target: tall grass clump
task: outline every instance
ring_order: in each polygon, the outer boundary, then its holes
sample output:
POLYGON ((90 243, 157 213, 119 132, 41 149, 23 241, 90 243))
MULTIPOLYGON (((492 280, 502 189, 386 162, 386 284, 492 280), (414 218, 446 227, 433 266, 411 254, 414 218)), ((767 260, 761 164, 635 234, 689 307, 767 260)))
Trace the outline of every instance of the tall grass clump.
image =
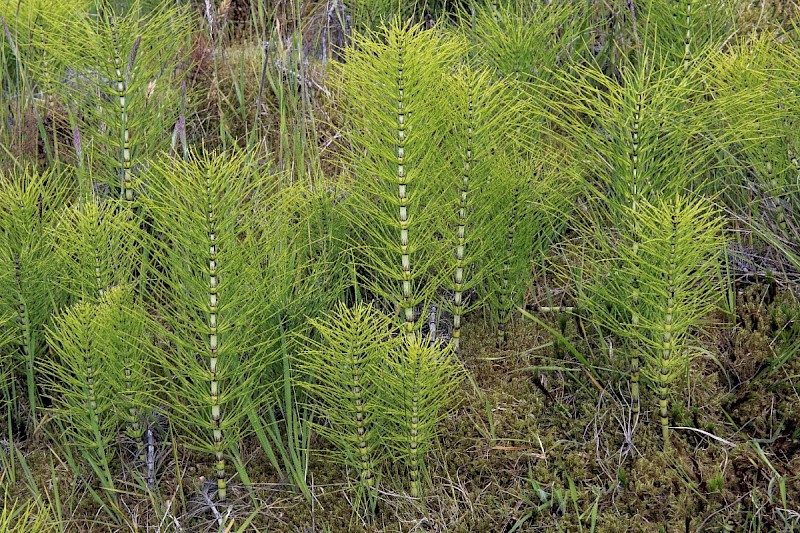
MULTIPOLYGON (((32 421, 37 420, 37 410, 40 404, 35 366, 46 350, 44 328, 53 312, 59 308, 64 299, 63 292, 52 282, 60 277, 60 265, 50 235, 60 219, 63 204, 69 190, 62 175, 54 172, 38 173, 30 169, 0 176, 0 268, 4 273, 0 290, 0 315, 13 315, 11 351, 15 366, 19 365, 24 380, 29 414, 32 421)), ((14 408, 18 421, 24 407, 12 386, 9 392, 13 398, 14 408)))
POLYGON ((243 423, 251 410, 257 410, 272 398, 272 390, 265 390, 261 376, 276 358, 269 344, 260 341, 270 304, 266 294, 261 269, 264 250, 268 250, 270 234, 259 231, 261 213, 255 207, 260 191, 257 170, 243 155, 223 153, 193 156, 189 161, 163 160, 154 165, 149 175, 151 197, 146 201, 147 212, 152 216, 156 237, 151 244, 164 265, 155 285, 161 287, 161 293, 152 295, 157 302, 169 346, 157 355, 169 378, 164 387, 170 402, 169 417, 189 446, 213 456, 219 499, 225 499, 227 492, 226 456, 231 447, 238 446, 249 427, 243 423))
POLYGON ((446 195, 452 184, 452 176, 447 172, 450 154, 442 150, 450 122, 446 81, 456 59, 464 50, 460 40, 442 38, 436 29, 425 30, 419 25, 403 24, 395 20, 375 33, 353 35, 354 46, 347 49, 341 74, 346 113, 346 163, 353 182, 349 205, 346 211, 353 229, 352 241, 364 283, 373 294, 398 310, 406 333, 410 334, 420 327, 415 313, 433 299, 441 284, 441 272, 435 272, 446 250, 442 240, 442 210, 451 208, 446 195))
POLYGON ((280 187, 287 174, 279 172, 272 176, 281 192, 271 191, 255 206, 261 240, 259 271, 260 283, 264 289, 260 302, 265 323, 259 332, 259 341, 275 350, 279 360, 258 378, 265 387, 276 385, 276 404, 258 410, 259 402, 254 402, 248 418, 256 437, 271 464, 279 474, 291 481, 294 487, 310 499, 311 493, 306 480, 313 433, 309 421, 315 414, 307 399, 307 393, 296 377, 293 363, 299 352, 305 349, 304 339, 312 334, 314 327, 309 320, 328 312, 342 299, 346 279, 351 275, 350 265, 339 256, 345 256, 341 235, 342 220, 334 214, 333 197, 324 189, 310 190, 300 184, 290 187, 280 187))

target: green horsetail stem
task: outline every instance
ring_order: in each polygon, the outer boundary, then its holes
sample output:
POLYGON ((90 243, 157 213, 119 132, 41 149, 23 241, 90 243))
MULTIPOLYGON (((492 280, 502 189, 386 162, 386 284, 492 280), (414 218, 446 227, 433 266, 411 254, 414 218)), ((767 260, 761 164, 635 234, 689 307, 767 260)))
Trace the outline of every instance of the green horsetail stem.
POLYGON ((217 261, 216 224, 212 198, 210 178, 207 178, 208 209, 207 214, 207 228, 209 247, 208 265, 209 271, 209 305, 208 334, 211 418, 212 422, 214 443, 214 452, 216 460, 216 470, 218 494, 220 500, 226 499, 226 481, 224 451, 222 443, 223 439, 221 424, 221 408, 219 400, 220 390, 220 385, 217 374, 219 340, 217 333, 217 313, 219 306, 217 286, 217 261))
MULTIPOLYGON (((99 210, 96 210, 91 213, 98 215, 86 225, 88 232, 87 239, 92 247, 92 251, 94 267, 94 272, 95 298, 98 300, 102 299, 105 293, 106 285, 103 281, 103 262, 99 247, 102 237, 99 232, 101 223, 99 210)), ((86 208, 83 205, 82 209, 86 208)))
POLYGON ((419 452, 419 425, 420 421, 419 404, 419 398, 415 391, 412 392, 411 421, 411 425, 409 429, 409 450, 410 454, 409 465, 409 488, 411 497, 419 497, 421 494, 421 481, 420 468, 421 460, 419 452))
POLYGON ((691 58, 691 15, 692 0, 685 0, 685 20, 686 30, 684 36, 684 53, 683 60, 684 72, 688 72, 691 58))
POLYGON ((135 396, 140 391, 134 390, 131 367, 127 366, 124 370, 124 374, 125 378, 123 395, 127 404, 129 406, 125 417, 126 429, 126 435, 141 447, 139 455, 139 459, 142 463, 146 462, 146 453, 143 440, 144 436, 144 429, 139 419, 139 411, 134 402, 135 396))
POLYGON ((513 244, 516 227, 518 212, 518 205, 520 194, 520 186, 514 188, 510 217, 506 235, 506 253, 503 261, 499 300, 498 303, 498 322, 496 336, 496 348, 503 348, 507 346, 507 326, 510 319, 513 304, 511 298, 511 286, 510 273, 511 267, 510 263, 513 252, 513 244))
POLYGON ((404 316, 404 327, 407 335, 413 335, 415 325, 411 283, 412 273, 409 250, 408 196, 407 192, 408 182, 405 170, 405 160, 406 128, 405 121, 406 115, 404 89, 406 80, 404 74, 405 54, 402 41, 398 47, 397 96, 397 135, 396 144, 398 191, 401 264, 403 272, 402 283, 402 305, 404 316))
MULTIPOLYGON (((98 414, 97 397, 95 389, 95 381, 97 370, 92 366, 90 353, 93 351, 92 340, 93 332, 89 331, 87 335, 78 341, 86 343, 79 348, 85 357, 84 392, 86 400, 87 412, 94 440, 93 447, 102 464, 107 467, 109 462, 106 454, 104 441, 101 434, 98 414)), ((113 490, 113 483, 110 477, 101 481, 103 487, 108 489, 113 490)))
MULTIPOLYGON (((141 355, 135 351, 131 352, 126 350, 122 355, 123 379, 121 395, 127 407, 124 413, 125 431, 126 435, 140 447, 139 458, 140 462, 146 463, 147 459, 144 438, 144 428, 140 418, 140 411, 137 405, 137 395, 143 393, 134 378, 134 372, 139 373, 143 371, 142 367, 137 365, 137 360, 141 355)), ((139 317, 133 315, 127 307, 130 303, 118 296, 119 300, 112 301, 110 297, 106 305, 113 306, 110 310, 113 321, 111 334, 124 334, 131 330, 135 336, 132 340, 136 342, 142 339, 137 338, 143 333, 138 327, 132 330, 131 325, 138 324, 139 317)), ((120 294, 121 288, 113 288, 105 292, 110 296, 120 294)), ((127 347, 127 339, 120 344, 127 347)))
POLYGON ((675 245, 677 233, 677 213, 673 211, 671 219, 672 229, 670 237, 670 257, 666 275, 668 295, 665 308, 663 341, 660 370, 660 382, 658 388, 661 426, 662 430, 663 450, 667 451, 670 445, 669 436, 669 429, 668 406, 669 364, 674 355, 675 345, 673 337, 673 319, 674 307, 676 266, 675 245))
POLYGON ((65 418, 65 429, 68 444, 77 448, 88 465, 98 478, 101 486, 112 500, 116 501, 117 496, 110 464, 114 453, 113 443, 115 428, 110 416, 112 397, 110 393, 106 346, 97 305, 82 301, 56 317, 53 327, 48 330, 49 344, 57 356, 51 361, 44 363, 44 367, 49 374, 53 402, 57 408, 56 412, 65 418))
POLYGON ((435 445, 443 428, 442 421, 455 404, 456 392, 463 376, 461 367, 451 345, 431 344, 428 339, 418 336, 404 338, 394 355, 390 356, 381 370, 382 374, 380 386, 383 392, 387 419, 384 434, 392 455, 401 461, 406 471, 409 495, 415 498, 423 497, 423 482, 427 455, 435 445))
POLYGON ((473 157, 473 133, 475 129, 474 104, 474 96, 471 85, 468 96, 468 117, 467 138, 464 156, 464 166, 462 176, 462 181, 459 191, 459 201, 456 254, 456 267, 454 275, 453 320, 453 328, 451 341, 455 351, 460 352, 461 321, 464 310, 463 292, 465 267, 466 228, 467 220, 467 201, 469 190, 471 173, 474 166, 473 157))
MULTIPOLYGON (((128 116, 126 104, 126 99, 128 91, 127 76, 122 73, 123 64, 113 17, 109 17, 109 22, 114 56, 113 60, 115 71, 115 93, 118 99, 118 110, 120 114, 122 148, 121 153, 121 181, 122 195, 127 202, 133 202, 133 189, 130 178, 132 165, 130 148, 131 148, 128 124, 128 116)), ((127 71, 128 75, 132 68, 141 38, 139 37, 135 42, 130 56, 127 71)))
MULTIPOLYGON (((637 261, 639 243, 638 238, 640 227, 635 215, 638 211, 639 179, 639 139, 642 105, 642 96, 640 91, 637 96, 632 132, 630 157, 631 161, 632 183, 632 209, 634 213, 633 242, 633 259, 637 261)), ((632 410, 634 422, 638 421, 640 410, 640 358, 638 341, 632 338, 630 350, 632 410)), ((640 325, 640 317, 637 310, 640 294, 640 279, 635 275, 632 280, 631 309, 631 325, 636 331, 640 325)))
MULTIPOLYGON (((363 368, 363 358, 353 353, 351 369, 352 385, 351 389, 355 411, 358 457, 360 468, 360 482, 362 487, 366 489, 370 500, 377 496, 377 487, 375 477, 375 470, 368 440, 368 431, 365 408, 366 401, 365 394, 363 368)), ((365 379, 372 379, 371 375, 365 379)))
MULTIPOLYGON (((319 320, 311 318, 309 322, 318 331, 321 341, 303 336, 302 351, 298 360, 298 368, 311 378, 297 383, 309 391, 319 410, 319 415, 311 423, 323 437, 333 445, 335 458, 357 473, 358 479, 356 506, 366 503, 369 511, 374 512, 378 497, 379 473, 385 461, 385 445, 394 442, 389 438, 384 439, 389 421, 400 419, 399 414, 390 419, 386 414, 380 393, 385 366, 396 362, 388 352, 402 340, 406 339, 397 320, 376 310, 371 306, 357 302, 351 309, 339 301, 334 312, 319 320)), ((387 378, 396 379, 402 372, 386 373, 387 378)))

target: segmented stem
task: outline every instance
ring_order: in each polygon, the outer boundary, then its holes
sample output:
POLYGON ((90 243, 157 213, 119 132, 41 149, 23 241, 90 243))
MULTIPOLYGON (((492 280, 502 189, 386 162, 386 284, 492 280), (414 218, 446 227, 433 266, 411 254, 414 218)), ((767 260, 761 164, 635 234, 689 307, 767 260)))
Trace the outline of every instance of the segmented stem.
POLYGON ((405 88, 404 59, 405 53, 403 44, 399 43, 398 47, 397 96, 397 135, 396 144, 398 191, 401 264, 403 270, 402 283, 402 299, 401 303, 404 315, 404 327, 407 335, 413 335, 415 321, 412 294, 412 275, 409 250, 409 227, 407 197, 408 180, 405 171, 406 117, 404 86, 405 88))
POLYGON ((506 236, 506 251, 503 264, 501 283, 499 292, 498 311, 498 318, 496 346, 501 349, 507 345, 507 325, 510 319, 512 306, 511 295, 511 262, 514 251, 513 246, 514 237, 516 229, 518 212, 518 206, 520 194, 520 186, 514 188, 511 210, 506 236))
POLYGON ((686 25, 684 37, 684 53, 683 60, 684 72, 688 71, 691 58, 691 8, 692 0, 686 0, 685 5, 686 8, 685 13, 685 25, 686 25))
MULTIPOLYGON (((631 162, 632 181, 631 200, 634 213, 638 212, 639 181, 639 138, 642 104, 642 97, 640 92, 637 97, 632 133, 630 158, 631 162)), ((637 421, 640 413, 640 373, 639 369, 640 363, 639 347, 637 341, 633 340, 630 348, 631 370, 631 378, 632 410, 634 421, 637 421)), ((632 282, 631 307, 632 312, 631 319, 631 324, 634 329, 638 329, 640 325, 640 317, 637 310, 640 294, 640 279, 634 275, 632 282)), ((633 256, 635 261, 638 255, 639 244, 637 239, 639 234, 639 224, 634 215, 633 240, 633 256)))
MULTIPOLYGON (((109 22, 114 56, 113 60, 115 72, 115 94, 118 99, 118 110, 120 115, 122 148, 121 155, 121 186, 123 198, 128 202, 133 202, 133 189, 130 177, 132 164, 130 147, 131 148, 129 131, 128 126, 128 114, 126 104, 126 99, 128 91, 128 86, 126 77, 123 73, 123 63, 118 43, 115 25, 113 17, 109 17, 109 22)), ((135 54, 135 48, 132 55, 135 54)))
POLYGON ((218 354, 219 342, 217 328, 219 297, 217 289, 217 260, 216 219, 212 201, 211 178, 207 176, 207 228, 209 247, 208 267, 209 271, 209 304, 208 335, 211 419, 213 428, 214 450, 216 461, 216 470, 218 494, 220 500, 224 500, 226 496, 226 486, 225 463, 221 422, 221 406, 219 401, 220 387, 218 376, 218 354))
POLYGON ((364 390, 362 381, 363 377, 363 361, 359 360, 359 352, 353 351, 353 358, 351 362, 352 391, 355 408, 356 430, 358 437, 358 448, 360 467, 360 480, 362 485, 368 492, 370 498, 376 497, 377 487, 375 481, 373 459, 371 456, 368 440, 368 430, 366 419, 364 390))
POLYGON ((660 369, 660 382, 658 387, 663 446, 665 452, 669 447, 668 387, 670 362, 674 355, 673 322, 676 268, 675 247, 677 231, 677 214, 673 210, 672 217, 672 230, 670 238, 670 262, 666 274, 668 297, 665 305, 664 326, 661 362, 660 369))
POLYGON ((409 429, 409 452, 410 456, 409 461, 410 470, 409 468, 410 495, 418 498, 421 494, 421 482, 420 469, 421 459, 419 455, 419 424, 420 420, 419 415, 419 399, 417 390, 418 370, 418 365, 415 365, 415 375, 414 384, 411 401, 411 425, 409 429))
POLYGON ((472 150, 474 126, 474 109, 472 88, 470 87, 468 98, 468 121, 465 155, 461 186, 459 192, 459 200, 456 257, 456 266, 454 275, 453 318, 452 346, 457 353, 460 347, 461 321, 464 312, 463 289, 465 269, 466 226, 467 222, 467 201, 470 184, 470 178, 474 163, 472 150))
MULTIPOLYGON (((106 453, 106 444, 101 433, 100 417, 98 415, 97 395, 95 385, 97 371, 93 365, 93 350, 97 349, 93 345, 94 330, 87 322, 85 334, 78 337, 79 351, 83 359, 84 380, 83 387, 83 392, 85 399, 84 404, 86 408, 93 439, 92 448, 100 462, 100 469, 95 469, 101 479, 101 485, 114 497, 114 486, 109 469, 109 459, 106 453)), ((84 313, 83 318, 88 321, 92 315, 84 313)))
POLYGON ((125 400, 128 405, 128 412, 126 418, 126 435, 140 446, 139 459, 143 464, 146 460, 146 453, 143 444, 144 430, 139 418, 139 413, 137 408, 134 404, 134 395, 136 392, 133 386, 132 373, 130 368, 124 368, 125 381, 124 383, 125 389, 124 393, 125 400))

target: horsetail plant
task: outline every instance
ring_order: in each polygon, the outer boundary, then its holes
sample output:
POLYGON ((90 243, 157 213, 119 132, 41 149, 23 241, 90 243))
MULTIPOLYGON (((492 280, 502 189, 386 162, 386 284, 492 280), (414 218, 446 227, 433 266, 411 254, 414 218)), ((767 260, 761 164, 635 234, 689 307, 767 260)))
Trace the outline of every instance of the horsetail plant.
POLYGON ((136 451, 136 456, 143 465, 146 460, 144 437, 144 413, 155 404, 151 399, 154 392, 154 384, 149 368, 153 355, 152 345, 149 335, 149 320, 145 311, 135 302, 133 289, 129 286, 121 285, 105 290, 97 311, 99 343, 103 351, 107 366, 106 374, 111 383, 116 400, 114 404, 114 415, 117 421, 117 426, 122 428, 136 451))
POLYGON ((418 336, 404 338, 402 343, 398 343, 384 363, 385 369, 379 373, 380 399, 385 402, 386 426, 383 431, 391 456, 402 461, 407 470, 409 494, 413 497, 421 497, 423 493, 423 477, 426 472, 425 463, 427 455, 436 444, 442 429, 441 423, 456 406, 456 392, 464 375, 462 367, 451 346, 442 346, 430 343, 428 339, 418 336))
POLYGON ((441 264, 444 247, 437 235, 443 235, 441 210, 450 206, 444 196, 451 184, 452 176, 447 172, 449 155, 441 150, 450 119, 445 82, 457 56, 461 55, 463 44, 457 39, 446 40, 434 30, 423 30, 421 26, 404 25, 395 20, 378 33, 353 36, 354 46, 347 48, 345 62, 342 66, 342 88, 347 101, 347 162, 350 170, 357 178, 351 198, 353 204, 346 212, 355 230, 354 247, 360 255, 359 261, 367 273, 365 284, 375 295, 396 306, 399 310, 406 334, 411 335, 420 325, 415 316, 415 308, 426 309, 441 285, 437 277, 443 274, 433 270, 441 264))
POLYGON ((83 200, 66 211, 54 235, 54 242, 63 273, 61 283, 66 291, 74 297, 92 302, 99 301, 111 287, 132 282, 132 267, 135 263, 132 244, 138 241, 136 237, 139 228, 116 201, 99 201, 95 196, 83 200))
MULTIPOLYGON (((7 424, 10 429, 11 425, 11 412, 10 412, 12 400, 13 378, 14 374, 13 369, 14 363, 11 357, 12 353, 9 347, 11 343, 14 339, 13 334, 14 330, 13 325, 16 317, 12 314, 8 314, 0 317, 0 408, 3 411, 2 416, 6 416, 7 424)), ((0 275, 0 283, 3 283, 4 276, 0 275)), ((12 440, 12 435, 9 434, 7 439, 12 440)))
POLYGON ((523 83, 533 83, 551 79, 559 64, 568 63, 576 53, 583 52, 574 47, 580 40, 575 38, 576 30, 570 26, 576 22, 580 5, 576 2, 558 0, 553 2, 505 2, 493 9, 487 7, 477 10, 474 16, 462 16, 462 29, 470 40, 473 49, 474 63, 491 70, 501 77, 511 78, 523 83))
POLYGON ((373 512, 377 501, 381 466, 386 454, 380 438, 386 422, 381 393, 381 380, 385 377, 384 368, 390 352, 402 338, 396 323, 391 318, 368 305, 360 303, 350 309, 340 303, 336 311, 319 320, 311 320, 322 339, 304 338, 305 349, 300 352, 297 367, 304 380, 299 384, 309 391, 326 423, 315 424, 318 431, 336 448, 334 459, 354 469, 358 476, 358 501, 366 503, 373 512))
POLYGON ((243 422, 251 411, 258 411, 272 396, 261 376, 276 358, 268 343, 260 342, 266 324, 264 315, 270 312, 261 275, 261 252, 271 247, 262 240, 272 238, 269 234, 258 231, 255 206, 247 203, 259 185, 253 166, 240 154, 225 153, 194 156, 187 162, 165 159, 155 164, 149 176, 151 196, 145 203, 158 237, 151 242, 165 267, 157 273, 158 282, 165 292, 156 301, 165 325, 164 334, 172 346, 157 354, 160 364, 172 374, 170 390, 171 406, 168 415, 192 448, 213 454, 219 499, 225 499, 227 493, 226 454, 248 431, 243 422))
POLYGON ((686 373, 691 358, 690 345, 692 333, 718 304, 721 292, 718 278, 719 262, 726 243, 721 237, 723 221, 709 201, 702 199, 691 201, 677 194, 674 198, 660 199, 655 204, 645 200, 632 215, 638 222, 638 253, 634 254, 632 245, 625 248, 629 252, 623 259, 637 275, 640 283, 638 307, 641 317, 638 327, 631 332, 639 340, 645 364, 643 371, 657 393, 664 451, 669 448, 669 423, 668 406, 670 387, 675 379, 686 373))
POLYGON ((454 297, 449 303, 453 317, 452 346, 459 353, 462 317, 470 308, 479 305, 479 301, 467 302, 467 293, 484 283, 492 268, 489 261, 492 242, 493 218, 499 206, 491 201, 500 199, 490 193, 498 159, 495 154, 503 151, 511 144, 515 131, 514 122, 521 115, 519 106, 511 105, 509 83, 493 80, 489 72, 463 67, 452 76, 453 109, 454 132, 447 139, 454 154, 453 171, 459 176, 457 188, 458 202, 453 223, 456 228, 453 244, 454 252, 448 266, 453 275, 449 287, 454 297))
POLYGON ((65 210, 65 214, 54 235, 56 252, 62 266, 62 286, 73 298, 90 303, 104 302, 103 317, 100 321, 101 336, 106 343, 105 353, 111 369, 118 369, 122 374, 113 381, 118 385, 115 391, 122 399, 116 405, 119 416, 124 422, 127 435, 140 450, 139 459, 143 461, 143 431, 140 406, 146 396, 150 393, 145 374, 148 342, 144 330, 145 318, 139 306, 135 303, 127 284, 132 282, 133 267, 136 263, 133 245, 141 240, 138 236, 139 228, 128 211, 115 200, 98 201, 96 196, 83 199, 71 209, 65 210))
POLYGON ((571 202, 576 192, 576 179, 568 155, 550 160, 542 155, 531 154, 523 157, 505 154, 495 154, 498 160, 488 192, 489 203, 495 207, 490 249, 487 259, 493 267, 485 288, 488 293, 489 305, 496 331, 496 344, 500 349, 507 345, 508 325, 515 308, 522 306, 535 263, 549 248, 564 228, 566 221, 564 214, 569 212, 571 202))
POLYGON ((15 318, 12 344, 15 357, 24 369, 28 405, 32 420, 36 420, 39 403, 35 368, 38 359, 46 349, 43 329, 53 312, 61 305, 63 298, 62 292, 50 282, 59 277, 59 264, 52 245, 51 233, 58 221, 68 190, 62 175, 52 172, 39 173, 27 170, 0 177, 0 261, 0 267, 6 274, 2 279, 3 285, 0 289, 0 314, 13 314, 15 318))
POLYGON ((101 486, 112 500, 116 500, 114 477, 111 471, 111 464, 115 453, 116 419, 113 413, 115 397, 109 373, 111 362, 106 360, 98 313, 101 305, 82 301, 68 308, 55 318, 53 326, 48 329, 48 343, 58 358, 40 363, 41 367, 48 378, 48 391, 51 396, 57 416, 63 419, 67 444, 75 447, 97 477, 101 486))
POLYGON ((719 144, 689 141, 703 116, 686 118, 685 108, 695 92, 683 81, 686 77, 682 68, 674 69, 652 64, 646 56, 635 64, 625 64, 621 70, 622 82, 613 79, 595 68, 577 68, 577 74, 561 74, 567 78, 554 88, 554 94, 561 93, 559 86, 570 85, 575 91, 560 96, 568 99, 562 109, 568 112, 559 116, 564 123, 568 124, 579 150, 585 153, 584 185, 591 196, 599 200, 584 227, 588 235, 592 235, 589 272, 584 272, 588 282, 580 286, 582 304, 601 326, 620 333, 620 324, 627 324, 631 331, 622 335, 629 361, 631 392, 634 418, 639 414, 639 391, 640 347, 635 333, 641 319, 638 303, 640 290, 637 272, 615 262, 619 243, 614 235, 599 230, 610 223, 634 256, 638 251, 639 219, 630 215, 636 213, 642 201, 653 201, 661 195, 671 196, 704 183, 709 169, 702 164, 719 148, 719 144))
POLYGON ((729 2, 704 2, 696 0, 680 0, 668 2, 650 0, 641 7, 640 17, 643 40, 642 47, 647 53, 655 54, 671 66, 683 68, 684 72, 689 72, 692 61, 700 54, 719 49, 736 33, 735 21, 736 15, 745 4, 740 0, 729 2))
POLYGON ((91 145, 98 166, 92 174, 100 181, 119 191, 119 198, 131 203, 140 186, 141 166, 171 145, 170 129, 163 126, 176 124, 180 107, 180 51, 190 32, 190 19, 187 10, 167 1, 148 11, 140 0, 133 1, 122 11, 111 2, 99 0, 97 14, 78 10, 67 15, 59 11, 41 13, 61 38, 40 41, 42 60, 38 67, 40 77, 49 81, 49 86, 57 93, 80 105, 80 112, 74 111, 85 145, 91 145))

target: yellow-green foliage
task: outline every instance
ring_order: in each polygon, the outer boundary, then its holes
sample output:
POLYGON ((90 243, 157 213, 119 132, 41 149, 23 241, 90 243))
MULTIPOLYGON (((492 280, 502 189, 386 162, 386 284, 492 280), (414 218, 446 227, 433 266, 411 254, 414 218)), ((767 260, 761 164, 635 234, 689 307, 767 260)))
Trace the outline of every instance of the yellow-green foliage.
POLYGON ((386 427, 383 431, 391 456, 401 460, 408 473, 408 488, 411 495, 417 497, 422 495, 426 458, 437 442, 442 430, 442 422, 457 405, 456 393, 463 377, 463 369, 452 348, 433 344, 424 336, 404 336, 403 342, 396 344, 386 360, 380 376, 379 386, 382 390, 382 400, 385 406, 385 419, 386 427))
POLYGON ((360 498, 366 498, 368 504, 374 505, 386 454, 381 441, 386 422, 386 415, 380 394, 382 371, 392 349, 397 344, 399 331, 391 319, 370 306, 360 304, 350 308, 340 304, 335 313, 311 322, 321 337, 319 341, 309 338, 304 339, 304 347, 298 357, 298 384, 309 391, 321 414, 318 431, 335 446, 334 459, 353 468, 358 475, 360 498))
POLYGON ((116 397, 110 374, 114 361, 106 359, 107 326, 104 305, 85 302, 79 302, 56 316, 53 326, 48 330, 48 344, 56 356, 53 360, 43 361, 40 366, 43 373, 47 376, 46 383, 58 417, 62 420, 68 443, 76 448, 84 460, 99 478, 101 486, 110 491, 114 490, 114 479, 110 466, 117 448, 115 444, 117 427, 114 412, 116 397))
POLYGON ((148 175, 151 194, 145 205, 162 240, 152 240, 151 252, 160 256, 163 269, 158 272, 157 286, 165 288, 169 296, 163 299, 153 295, 165 326, 163 333, 172 345, 158 354, 160 364, 175 376, 167 389, 171 406, 168 415, 191 447, 214 455, 219 497, 224 500, 226 493, 225 455, 251 428, 242 421, 272 399, 272 393, 262 376, 278 356, 266 341, 273 304, 270 299, 272 279, 265 279, 265 272, 283 267, 280 258, 266 255, 281 234, 267 231, 262 217, 271 216, 257 208, 261 182, 254 166, 241 154, 194 155, 189 161, 176 161, 165 158, 156 164, 148 175), (273 260, 278 265, 267 268, 273 260))
POLYGON ((39 79, 47 80, 46 87, 66 100, 65 105, 71 109, 74 129, 80 137, 82 146, 91 146, 91 152, 85 150, 77 155, 81 165, 94 167, 93 178, 118 189, 122 198, 131 201, 141 186, 139 181, 142 170, 157 154, 169 148, 173 131, 181 111, 180 69, 189 31, 190 18, 187 10, 165 1, 153 9, 146 9, 140 0, 136 0, 123 9, 115 8, 110 4, 100 3, 99 14, 50 12, 43 13, 58 39, 39 40, 34 44, 41 49, 35 65, 39 79))
POLYGON ((463 376, 463 369, 450 346, 431 345, 427 337, 405 334, 394 320, 370 306, 359 303, 351 308, 340 304, 336 312, 311 322, 321 337, 320 341, 310 338, 304 338, 305 347, 298 358, 297 384, 307 389, 322 415, 317 430, 336 447, 334 458, 353 468, 359 475, 359 490, 374 505, 381 473, 391 469, 386 463, 391 460, 402 469, 407 470, 408 488, 413 496, 421 496, 426 456, 436 444, 441 431, 441 422, 458 403, 454 395, 463 376))
POLYGON ((34 366, 45 350, 44 327, 63 299, 62 292, 54 281, 59 277, 59 263, 49 236, 59 221, 68 189, 62 175, 51 171, 40 173, 28 170, 0 176, 0 273, 0 315, 10 314, 15 317, 12 330, 12 355, 23 368, 31 413, 35 417, 38 405, 34 366))
POLYGON ((356 45, 346 50, 346 60, 342 67, 342 83, 347 111, 348 170, 355 178, 352 209, 345 210, 353 227, 352 242, 367 273, 365 282, 371 291, 400 309, 407 333, 420 326, 415 317, 415 307, 425 307, 439 288, 439 280, 428 277, 443 275, 433 269, 440 264, 446 249, 436 235, 442 234, 441 211, 452 206, 448 194, 455 178, 448 170, 451 154, 442 149, 450 122, 447 81, 456 59, 464 50, 464 41, 444 38, 436 31, 395 21, 376 33, 353 36, 356 45))

